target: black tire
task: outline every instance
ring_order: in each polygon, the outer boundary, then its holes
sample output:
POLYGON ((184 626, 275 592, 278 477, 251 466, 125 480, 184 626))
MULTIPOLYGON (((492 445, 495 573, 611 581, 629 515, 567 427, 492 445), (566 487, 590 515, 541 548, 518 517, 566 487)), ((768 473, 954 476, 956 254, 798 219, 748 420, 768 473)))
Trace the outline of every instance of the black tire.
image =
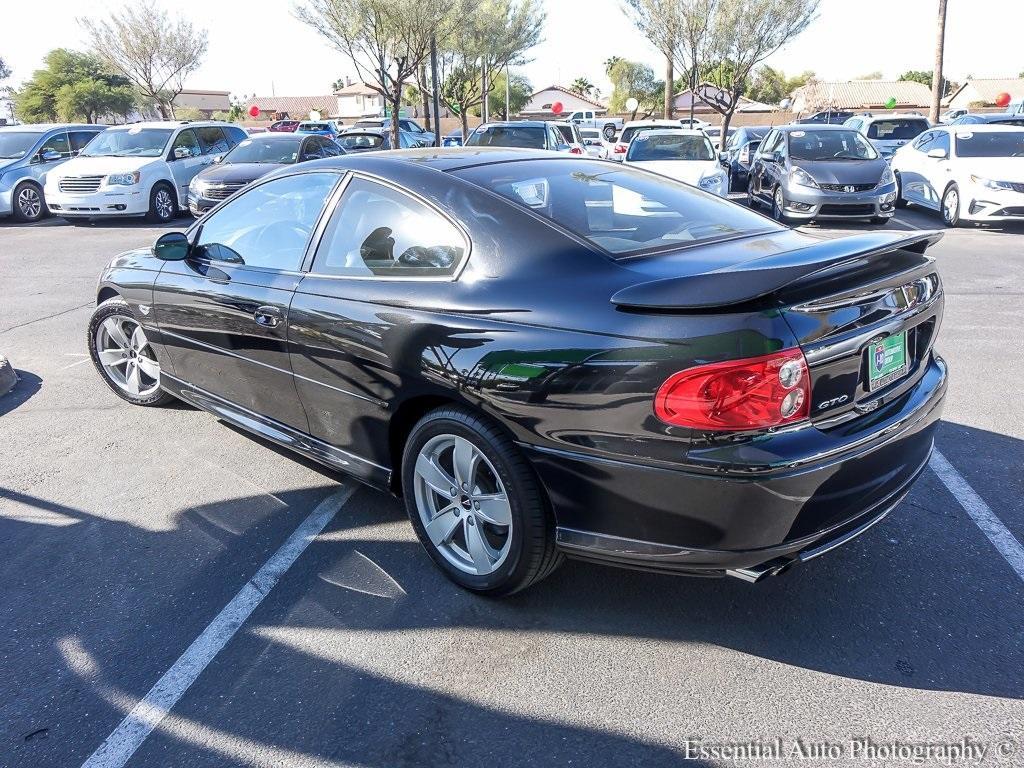
POLYGON ((898 209, 905 209, 909 203, 902 197, 902 184, 899 172, 894 174, 896 185, 896 190, 895 207, 898 209))
POLYGON ((760 203, 753 192, 753 178, 748 179, 747 192, 747 206, 752 210, 760 210, 760 203))
MULTIPOLYGON (((87 331, 87 344, 91 358, 98 373, 111 390, 120 397, 133 405, 146 406, 162 406, 172 401, 174 397, 159 387, 153 392, 140 396, 134 396, 113 380, 100 361, 97 339, 100 326, 107 319, 113 317, 127 318, 138 325, 138 321, 132 313, 127 303, 121 297, 111 297, 97 306, 90 319, 87 331)), ((152 356, 156 360, 154 352, 152 356)))
POLYGON ((154 184, 150 195, 149 208, 146 215, 146 220, 153 223, 168 224, 176 218, 178 206, 174 188, 166 182, 161 181, 154 184), (169 209, 164 203, 161 192, 166 193, 170 199, 169 209))
POLYGON ((960 215, 961 206, 958 186, 954 183, 948 186, 943 194, 940 206, 940 210, 943 221, 947 227, 955 228, 959 226, 961 222, 960 215), (947 211, 947 204, 951 209, 947 211))
POLYGON ((12 194, 12 214, 15 221, 29 223, 38 221, 48 215, 48 210, 46 206, 42 188, 37 183, 30 181, 24 181, 16 186, 12 194))
POLYGON ((728 195, 734 192, 734 181, 732 171, 730 166, 726 173, 726 190, 728 195))
POLYGON ((771 212, 772 218, 781 223, 789 226, 792 222, 787 218, 784 212, 785 201, 781 186, 776 186, 772 194, 772 199, 771 212), (778 201, 781 195, 782 201, 781 207, 778 201))
POLYGON ((606 141, 610 142, 614 141, 617 132, 614 124, 606 124, 603 129, 603 135, 606 141))
POLYGON ((402 487, 407 514, 420 541, 435 564, 454 582, 465 589, 491 596, 505 596, 526 588, 546 577, 565 559, 555 546, 553 519, 534 471, 510 438, 492 422, 459 407, 451 406, 436 409, 422 418, 413 429, 404 447, 402 465, 402 487), (428 537, 417 505, 415 486, 415 466, 421 450, 431 439, 451 434, 469 441, 490 463, 503 486, 511 508, 510 548, 504 560, 493 572, 483 575, 469 573, 458 568, 447 560, 428 537))

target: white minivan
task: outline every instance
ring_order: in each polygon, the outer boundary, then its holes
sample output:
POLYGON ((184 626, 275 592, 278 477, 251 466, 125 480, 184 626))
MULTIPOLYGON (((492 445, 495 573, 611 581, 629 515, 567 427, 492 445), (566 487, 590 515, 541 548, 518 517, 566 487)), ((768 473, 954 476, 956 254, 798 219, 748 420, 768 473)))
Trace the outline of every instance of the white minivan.
POLYGON ((188 185, 197 173, 248 136, 240 126, 216 121, 159 121, 110 127, 87 145, 77 157, 60 166, 46 176, 45 202, 52 213, 70 220, 77 220, 113 216, 145 216, 154 222, 168 222, 187 209, 188 185))

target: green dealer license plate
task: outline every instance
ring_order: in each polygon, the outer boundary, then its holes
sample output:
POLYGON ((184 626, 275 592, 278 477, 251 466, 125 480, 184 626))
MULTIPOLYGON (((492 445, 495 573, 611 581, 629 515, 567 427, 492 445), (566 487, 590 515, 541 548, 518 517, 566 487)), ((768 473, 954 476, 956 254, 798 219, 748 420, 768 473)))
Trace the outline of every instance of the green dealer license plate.
POLYGON ((906 375, 908 371, 908 363, 906 339, 906 331, 886 337, 877 343, 870 344, 867 351, 868 359, 868 391, 874 391, 884 387, 906 375))

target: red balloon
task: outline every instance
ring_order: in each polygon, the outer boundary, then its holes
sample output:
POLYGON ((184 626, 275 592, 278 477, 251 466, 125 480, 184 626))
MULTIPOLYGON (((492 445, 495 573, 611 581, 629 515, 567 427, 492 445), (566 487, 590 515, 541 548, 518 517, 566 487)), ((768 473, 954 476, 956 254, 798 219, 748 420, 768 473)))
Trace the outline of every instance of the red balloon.
POLYGON ((557 101, 552 104, 551 109, 552 113, 557 116, 563 112, 564 108, 563 104, 559 101, 557 101))
POLYGON ((249 113, 251 117, 255 118, 259 117, 260 113, 260 108, 256 105, 252 105, 249 110, 249 113))
POLYGON ((995 102, 998 107, 1005 108, 1010 104, 1011 98, 1010 93, 1002 92, 997 95, 995 102))

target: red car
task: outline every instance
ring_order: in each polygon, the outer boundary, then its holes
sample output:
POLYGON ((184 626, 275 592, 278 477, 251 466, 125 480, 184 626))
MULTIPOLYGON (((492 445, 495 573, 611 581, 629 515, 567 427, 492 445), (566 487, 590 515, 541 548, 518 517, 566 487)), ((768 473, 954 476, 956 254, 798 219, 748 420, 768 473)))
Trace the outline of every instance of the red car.
POLYGON ((272 132, 295 132, 300 122, 297 120, 280 120, 273 123, 269 126, 268 130, 272 132))

